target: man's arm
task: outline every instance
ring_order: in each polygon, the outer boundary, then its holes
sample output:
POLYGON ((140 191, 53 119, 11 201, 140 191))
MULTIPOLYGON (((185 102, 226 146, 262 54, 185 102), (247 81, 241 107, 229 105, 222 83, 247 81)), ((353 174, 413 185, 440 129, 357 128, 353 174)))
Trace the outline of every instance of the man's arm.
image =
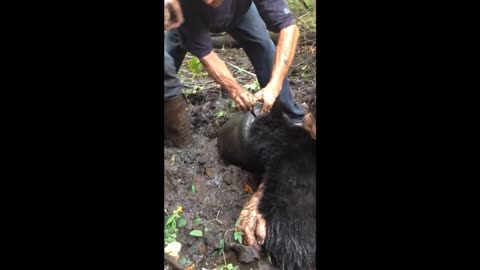
POLYGON ((210 53, 200 59, 203 66, 211 77, 225 89, 226 89, 239 107, 243 110, 251 110, 254 105, 256 101, 255 97, 248 91, 243 88, 235 79, 222 60, 218 56, 215 52, 211 51, 210 53))
POLYGON ((264 88, 256 94, 257 99, 263 101, 264 105, 261 111, 266 112, 270 110, 275 100, 280 93, 283 81, 287 75, 294 56, 299 36, 299 30, 295 23, 294 16, 290 10, 286 1, 282 0, 254 0, 256 6, 260 14, 266 25, 268 30, 279 34, 279 39, 276 48, 274 63, 270 80, 266 87, 264 88))
POLYGON ((182 24, 184 20, 181 7, 178 1, 179 0, 164 0, 164 31, 169 31, 178 27, 182 24))
POLYGON ((267 112, 271 110, 273 104, 280 92, 282 87, 283 81, 287 75, 295 54, 295 52, 299 36, 299 28, 294 24, 280 30, 279 37, 277 45, 272 73, 270 80, 266 87, 260 91, 255 95, 257 99, 263 101, 264 105, 261 112, 267 112))

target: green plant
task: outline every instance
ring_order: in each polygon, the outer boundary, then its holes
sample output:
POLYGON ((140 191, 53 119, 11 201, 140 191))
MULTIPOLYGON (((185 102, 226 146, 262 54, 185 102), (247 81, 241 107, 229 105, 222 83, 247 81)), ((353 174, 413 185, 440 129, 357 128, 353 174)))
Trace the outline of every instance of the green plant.
POLYGON ((272 263, 271 256, 269 252, 266 252, 268 260, 271 265, 274 265, 272 263))
POLYGON ((200 225, 202 221, 200 217, 198 217, 193 220, 194 224, 198 226, 199 225, 200 225))
POLYGON ((255 93, 259 91, 260 90, 260 86, 258 80, 255 80, 253 83, 244 85, 244 88, 248 90, 253 93, 255 93))
POLYGON ((203 234, 201 230, 192 230, 189 234, 192 236, 199 237, 203 237, 203 234))
POLYGON ((221 111, 217 113, 216 116, 217 119, 226 115, 226 112, 225 111, 221 111))
POLYGON ((193 56, 187 63, 187 65, 191 73, 198 74, 202 73, 203 69, 202 65, 200 61, 197 57, 193 56))
POLYGON ((217 270, 238 270, 240 269, 239 266, 236 266, 230 263, 226 265, 221 265, 217 267, 217 270))
POLYGON ((227 234, 229 232, 233 230, 234 232, 234 239, 242 243, 242 237, 243 233, 238 231, 237 232, 237 227, 240 223, 241 219, 239 217, 236 222, 234 226, 236 228, 232 229, 228 229, 225 233, 224 238, 220 240, 220 247, 214 250, 213 255, 218 254, 223 256, 224 261, 224 265, 217 266, 217 270, 236 270, 240 269, 239 267, 232 264, 231 263, 227 264, 224 250, 225 248, 225 240, 224 240, 227 234))
POLYGON ((184 218, 180 218, 177 223, 177 227, 181 227, 185 226, 187 222, 184 218))
POLYGON ((237 230, 237 228, 240 223, 241 219, 239 218, 238 218, 235 224, 234 239, 235 240, 239 242, 241 245, 242 243, 243 233, 237 230))
POLYGON ((189 95, 194 94, 200 91, 205 87, 203 86, 201 86, 197 84, 192 88, 188 89, 185 90, 184 88, 183 93, 188 96, 189 95))
POLYGON ((185 258, 183 258, 179 261, 182 265, 186 265, 187 263, 187 258, 183 257, 185 258))
MULTIPOLYGON (((176 241, 176 233, 178 232, 177 223, 182 217, 178 214, 183 211, 182 207, 180 206, 175 210, 174 210, 172 215, 168 218, 164 225, 164 244, 167 245, 175 241, 176 241)), ((187 222, 183 219, 184 221, 178 222, 180 223, 183 227, 186 223, 187 222)), ((164 209, 164 212, 167 213, 167 209, 164 209)))
POLYGON ((213 255, 217 255, 215 254, 221 255, 225 252, 224 251, 225 244, 223 239, 221 239, 219 243, 220 245, 220 247, 214 250, 213 255))
POLYGON ((191 73, 193 73, 192 79, 194 80, 195 78, 200 77, 200 78, 206 76, 207 74, 204 70, 202 65, 200 61, 197 57, 193 56, 187 63, 188 68, 191 73))

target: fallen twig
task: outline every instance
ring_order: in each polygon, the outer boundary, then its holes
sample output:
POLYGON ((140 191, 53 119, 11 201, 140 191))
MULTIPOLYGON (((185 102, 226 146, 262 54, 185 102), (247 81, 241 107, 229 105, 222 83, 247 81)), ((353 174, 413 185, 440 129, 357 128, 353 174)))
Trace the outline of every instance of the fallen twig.
POLYGON ((224 224, 218 219, 218 218, 220 211, 220 209, 217 213, 217 215, 215 219, 216 221, 222 225, 224 224))
POLYGON ((306 13, 302 15, 295 19, 298 20, 299 20, 309 14, 310 14, 310 12, 306 12, 306 13))
POLYGON ((246 71, 246 70, 239 67, 228 62, 224 62, 227 64, 228 64, 233 67, 237 69, 242 72, 246 72, 245 73, 250 75, 256 78, 257 76, 253 73, 246 71))

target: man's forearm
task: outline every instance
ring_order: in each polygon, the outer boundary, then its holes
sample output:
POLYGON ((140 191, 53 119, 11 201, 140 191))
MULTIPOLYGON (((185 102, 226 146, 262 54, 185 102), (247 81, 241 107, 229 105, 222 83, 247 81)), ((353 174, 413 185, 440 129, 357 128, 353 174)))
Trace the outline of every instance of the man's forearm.
POLYGON ((212 51, 211 53, 201 59, 200 60, 203 66, 211 77, 233 96, 243 89, 234 78, 230 71, 228 69, 223 61, 212 51))
POLYGON ((271 77, 269 83, 277 92, 276 94, 278 95, 281 89, 283 81, 288 73, 289 69, 294 57, 297 44, 299 36, 299 30, 296 25, 292 25, 281 30, 279 34, 279 39, 277 44, 274 63, 271 77))

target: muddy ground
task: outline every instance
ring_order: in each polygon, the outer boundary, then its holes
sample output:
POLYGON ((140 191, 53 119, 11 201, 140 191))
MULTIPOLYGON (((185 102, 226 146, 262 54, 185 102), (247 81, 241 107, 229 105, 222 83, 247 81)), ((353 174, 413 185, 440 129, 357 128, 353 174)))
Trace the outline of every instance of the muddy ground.
MULTIPOLYGON (((264 254, 253 262, 243 263, 239 261, 238 242, 233 239, 234 225, 243 206, 251 195, 245 188, 248 183, 255 191, 257 187, 248 173, 232 165, 227 165, 220 160, 217 149, 217 130, 238 110, 232 106, 232 101, 226 93, 220 90, 220 86, 207 76, 194 75, 186 62, 193 58, 188 54, 179 73, 190 104, 194 142, 193 146, 188 149, 175 149, 165 140, 164 155, 164 207, 168 213, 164 213, 165 220, 181 205, 184 211, 179 214, 188 221, 186 225, 179 228, 176 239, 182 245, 179 258, 187 266, 194 266, 190 269, 215 269, 226 262, 237 266, 241 269, 275 269, 264 254), (225 239, 225 257, 214 253, 220 246, 220 239, 225 239), (188 234, 195 229, 203 231, 203 237, 195 237, 188 234), (201 223, 197 225, 193 220, 199 216, 201 223), (191 189, 195 185, 195 194, 191 189)), ((305 107, 316 84, 316 74, 315 47, 298 47, 288 78, 294 93, 294 99, 305 107)), ((255 83, 255 78, 250 74, 255 72, 242 49, 215 49, 216 53, 225 61, 231 64, 227 65, 241 86, 255 83), (245 70, 240 70, 232 66, 233 65, 245 70)), ((174 269, 166 261, 163 269, 174 269)))

